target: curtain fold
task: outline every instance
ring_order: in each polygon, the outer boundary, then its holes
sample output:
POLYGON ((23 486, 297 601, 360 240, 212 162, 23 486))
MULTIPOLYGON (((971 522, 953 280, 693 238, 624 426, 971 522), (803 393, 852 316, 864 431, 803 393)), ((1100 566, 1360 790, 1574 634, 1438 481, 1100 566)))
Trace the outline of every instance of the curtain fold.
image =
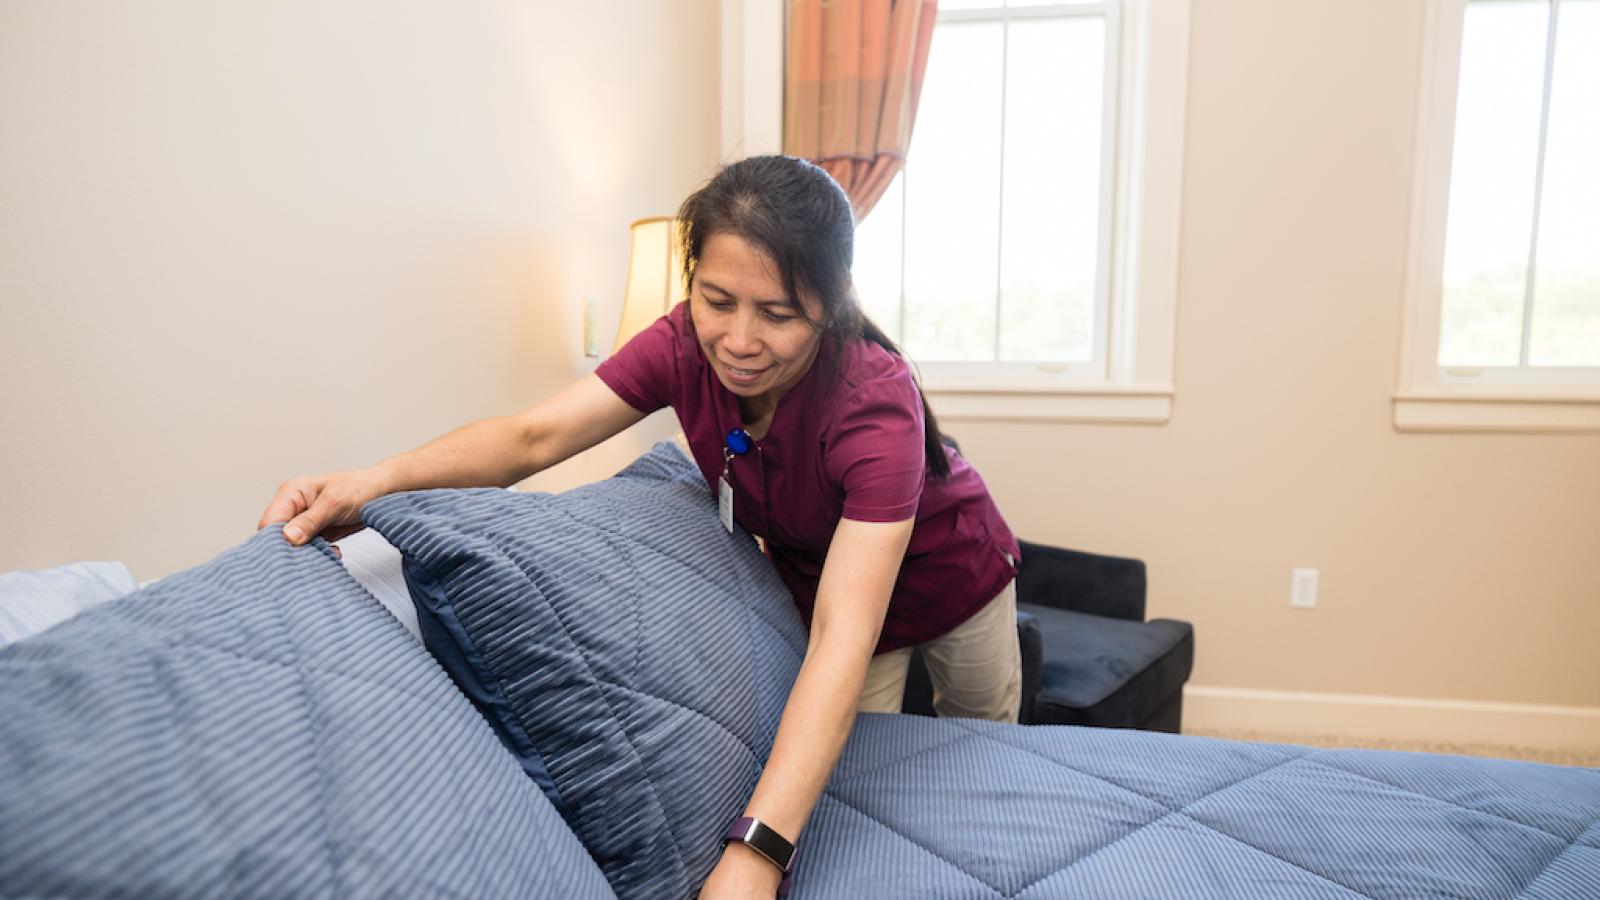
POLYGON ((937 0, 790 0, 785 79, 784 152, 814 161, 830 173, 847 191, 858 222, 868 214, 904 164, 926 67, 937 11, 937 0))

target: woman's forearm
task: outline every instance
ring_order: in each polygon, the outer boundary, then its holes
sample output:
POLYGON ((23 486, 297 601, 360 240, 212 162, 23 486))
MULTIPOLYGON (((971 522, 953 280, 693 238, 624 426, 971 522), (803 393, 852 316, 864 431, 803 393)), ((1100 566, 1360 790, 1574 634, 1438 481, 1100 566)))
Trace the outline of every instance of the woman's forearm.
POLYGON ((532 443, 517 417, 501 416, 472 422, 416 449, 387 459, 371 467, 384 493, 445 487, 510 486, 539 470, 532 443))
POLYGON ((856 648, 831 646, 824 641, 807 653, 785 707, 767 765, 745 810, 791 840, 797 840, 826 783, 848 737, 855 717, 869 659, 856 648))
POLYGON ((769 761, 747 807, 747 814, 759 819, 790 840, 797 840, 829 777, 853 725, 867 671, 914 522, 868 523, 843 519, 834 533, 818 590, 806 655, 784 710, 769 761))
POLYGON ((475 421, 421 447, 379 463, 372 470, 385 493, 439 487, 510 486, 605 440, 644 418, 591 373, 537 405, 514 415, 494 417, 475 421))
POLYGON ((595 376, 590 374, 521 414, 478 420, 425 445, 363 469, 294 478, 282 483, 258 521, 258 528, 281 522, 285 539, 297 546, 320 534, 335 540, 340 529, 347 534, 359 527, 361 507, 375 498, 400 491, 445 487, 509 486, 612 436, 643 417, 595 376))

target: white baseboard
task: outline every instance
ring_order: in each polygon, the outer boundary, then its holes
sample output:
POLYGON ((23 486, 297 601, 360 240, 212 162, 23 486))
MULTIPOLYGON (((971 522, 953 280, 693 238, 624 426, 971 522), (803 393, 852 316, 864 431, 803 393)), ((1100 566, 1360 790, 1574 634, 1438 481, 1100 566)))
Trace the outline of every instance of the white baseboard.
POLYGON ((1308 693, 1191 685, 1184 687, 1184 730, 1239 729, 1269 733, 1340 736, 1381 739, 1520 746, 1600 753, 1600 707, 1584 707, 1461 701, 1373 695, 1308 693))

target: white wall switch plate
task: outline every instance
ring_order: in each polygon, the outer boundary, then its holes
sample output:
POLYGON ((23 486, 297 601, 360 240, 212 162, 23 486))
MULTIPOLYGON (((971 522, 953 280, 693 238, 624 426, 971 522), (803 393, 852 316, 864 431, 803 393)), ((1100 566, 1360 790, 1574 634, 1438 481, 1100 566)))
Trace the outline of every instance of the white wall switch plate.
POLYGON ((583 334, 585 356, 596 359, 599 355, 597 328, 597 304, 593 298, 585 298, 584 303, 583 334))
POLYGON ((1319 573, 1317 569, 1297 568, 1292 571, 1290 606, 1308 609, 1315 608, 1317 601, 1319 573))

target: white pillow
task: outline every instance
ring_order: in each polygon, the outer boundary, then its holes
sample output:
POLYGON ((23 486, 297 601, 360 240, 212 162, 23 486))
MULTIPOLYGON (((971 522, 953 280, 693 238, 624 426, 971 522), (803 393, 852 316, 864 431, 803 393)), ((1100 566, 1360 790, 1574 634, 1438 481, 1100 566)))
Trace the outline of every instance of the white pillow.
POLYGON ((341 550, 341 558, 348 572, 370 592, 406 629, 418 641, 422 641, 416 611, 403 575, 401 553, 373 528, 363 529, 332 543, 341 550))
POLYGON ((89 609, 134 592, 140 586, 122 562, 77 562, 41 571, 18 571, 0 575, 0 646, 22 640, 89 609))
MULTIPOLYGON (((139 584, 122 562, 77 562, 42 571, 18 571, 0 575, 0 647, 27 638, 91 608, 129 594, 154 581, 139 584)), ((373 529, 364 529, 333 543, 339 547, 345 567, 417 640, 421 641, 416 612, 403 576, 400 552, 373 529)))

